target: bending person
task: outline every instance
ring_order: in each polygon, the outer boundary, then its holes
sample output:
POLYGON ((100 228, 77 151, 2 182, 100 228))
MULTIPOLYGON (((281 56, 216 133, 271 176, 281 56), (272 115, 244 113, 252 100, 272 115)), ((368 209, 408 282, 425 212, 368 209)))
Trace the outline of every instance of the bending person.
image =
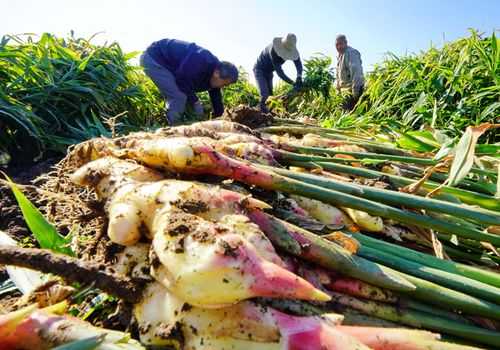
POLYGON ((253 69, 260 95, 260 108, 262 112, 269 112, 266 104, 267 98, 273 94, 273 74, 275 70, 281 79, 290 84, 294 84, 297 89, 302 85, 302 64, 299 53, 296 47, 297 37, 293 34, 288 34, 283 38, 274 38, 273 42, 262 51, 257 60, 253 69), (297 77, 295 83, 283 72, 282 65, 288 60, 293 60, 297 71, 297 77))
POLYGON ((155 42, 150 45, 141 57, 141 63, 145 72, 152 80, 159 89, 166 101, 166 115, 169 125, 175 125, 182 121, 182 117, 187 105, 191 105, 197 115, 204 115, 203 107, 196 94, 197 92, 208 91, 212 106, 214 117, 222 116, 224 109, 221 88, 237 81, 238 77, 238 68, 230 62, 221 61, 209 51, 195 44, 175 39, 164 39, 155 42))

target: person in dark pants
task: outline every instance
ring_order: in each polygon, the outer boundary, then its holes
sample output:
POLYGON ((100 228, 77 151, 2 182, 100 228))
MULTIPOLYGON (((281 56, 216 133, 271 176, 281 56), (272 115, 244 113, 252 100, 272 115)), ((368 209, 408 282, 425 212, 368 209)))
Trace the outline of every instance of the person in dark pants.
POLYGON ((145 72, 157 86, 165 99, 167 108, 166 115, 169 125, 178 124, 181 120, 187 104, 192 106, 196 114, 203 115, 203 107, 196 94, 197 92, 208 91, 211 101, 214 116, 218 117, 223 114, 224 108, 222 99, 221 88, 237 81, 238 77, 238 69, 234 64, 220 60, 209 51, 193 43, 175 39, 164 39, 152 43, 143 54, 140 60, 145 72))
POLYGON ((262 112, 267 113, 268 111, 266 104, 267 98, 273 94, 273 72, 275 71, 281 79, 290 84, 294 84, 297 89, 302 85, 302 64, 299 53, 296 47, 297 37, 293 34, 288 34, 283 38, 274 38, 273 42, 262 51, 257 60, 253 69, 260 95, 260 102, 259 107, 262 112), (282 66, 286 60, 293 60, 297 71, 297 77, 295 83, 283 71, 282 66))

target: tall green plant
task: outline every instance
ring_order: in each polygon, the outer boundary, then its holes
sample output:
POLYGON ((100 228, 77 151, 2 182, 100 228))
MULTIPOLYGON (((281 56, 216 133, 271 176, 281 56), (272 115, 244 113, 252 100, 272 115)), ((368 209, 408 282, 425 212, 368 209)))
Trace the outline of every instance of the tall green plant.
POLYGON ((31 159, 46 150, 64 151, 67 145, 95 136, 104 135, 110 131, 104 119, 125 113, 115 126, 119 129, 126 129, 144 127, 152 124, 155 116, 161 114, 161 99, 156 90, 140 69, 129 62, 137 53, 125 54, 117 43, 94 45, 90 40, 74 37, 62 38, 46 33, 37 38, 30 36, 4 36, 0 42, 0 148, 12 153, 22 154, 24 159, 31 159))
MULTIPOLYGON (((399 57, 393 54, 388 54, 385 60, 374 69, 367 77, 367 88, 362 99, 350 116, 349 121, 355 126, 357 118, 363 118, 364 122, 369 122, 379 125, 387 125, 400 131, 430 127, 442 130, 451 137, 459 136, 470 125, 478 125, 485 122, 493 123, 497 120, 500 110, 500 43, 495 33, 488 37, 471 30, 470 36, 445 44, 440 48, 432 48, 419 54, 399 57)), ((491 131, 482 138, 491 142, 500 142, 500 136, 495 131, 491 131)), ((328 125, 335 126, 339 125, 339 119, 336 115, 328 125)))
POLYGON ((302 87, 299 89, 292 88, 288 85, 279 85, 277 91, 278 98, 271 101, 271 107, 278 113, 312 117, 320 119, 331 116, 341 104, 342 100, 333 87, 334 76, 332 66, 332 59, 326 55, 316 54, 309 59, 304 61, 304 78, 302 87))

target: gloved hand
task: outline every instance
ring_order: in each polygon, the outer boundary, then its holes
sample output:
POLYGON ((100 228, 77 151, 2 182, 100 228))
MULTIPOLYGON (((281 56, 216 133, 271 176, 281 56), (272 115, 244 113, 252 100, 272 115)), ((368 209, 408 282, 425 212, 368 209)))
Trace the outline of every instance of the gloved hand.
POLYGON ((362 88, 353 88, 352 90, 352 94, 353 98, 357 101, 361 97, 363 90, 362 88))
POLYGON ((261 112, 262 113, 269 113, 269 110, 265 102, 260 102, 259 105, 259 109, 261 112))
POLYGON ((302 77, 298 76, 294 85, 294 88, 298 90, 299 89, 301 88, 303 84, 302 77))
POLYGON ((174 126, 178 125, 182 123, 182 114, 178 112, 169 110, 166 114, 167 121, 169 126, 174 126))
POLYGON ((198 99, 193 105, 193 109, 196 115, 201 116, 205 115, 204 114, 204 109, 202 104, 198 99))

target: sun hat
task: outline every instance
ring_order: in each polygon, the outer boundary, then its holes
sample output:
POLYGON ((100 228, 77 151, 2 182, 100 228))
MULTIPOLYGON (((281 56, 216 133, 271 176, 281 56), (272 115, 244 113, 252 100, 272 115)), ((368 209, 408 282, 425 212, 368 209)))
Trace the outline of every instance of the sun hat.
POLYGON ((273 39, 273 48, 279 57, 285 60, 295 60, 299 58, 299 53, 296 47, 297 39, 295 34, 290 33, 283 37, 277 37, 273 39))

